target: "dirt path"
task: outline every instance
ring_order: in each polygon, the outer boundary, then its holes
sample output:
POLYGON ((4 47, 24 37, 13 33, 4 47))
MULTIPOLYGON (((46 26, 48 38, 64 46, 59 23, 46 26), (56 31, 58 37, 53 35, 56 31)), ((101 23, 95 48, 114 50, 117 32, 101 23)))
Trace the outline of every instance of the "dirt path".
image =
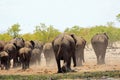
MULTIPOLYGON (((108 49, 106 55, 106 60, 105 58, 106 64, 104 65, 96 65, 96 58, 95 54, 93 50, 85 50, 85 64, 84 62, 83 66, 74 68, 72 68, 78 72, 85 72, 100 71, 105 71, 116 70, 120 70, 120 51, 119 49, 113 50, 115 49, 108 49)), ((35 66, 37 65, 30 66, 30 69, 26 70, 27 71, 22 71, 20 66, 20 68, 12 69, 12 68, 9 70, 8 71, 4 70, 0 70, 0 75, 31 75, 35 74, 33 75, 46 74, 53 74, 57 72, 57 66, 55 65, 51 65, 53 66, 46 67, 45 62, 46 64, 44 57, 42 57, 42 61, 41 65, 35 66)))

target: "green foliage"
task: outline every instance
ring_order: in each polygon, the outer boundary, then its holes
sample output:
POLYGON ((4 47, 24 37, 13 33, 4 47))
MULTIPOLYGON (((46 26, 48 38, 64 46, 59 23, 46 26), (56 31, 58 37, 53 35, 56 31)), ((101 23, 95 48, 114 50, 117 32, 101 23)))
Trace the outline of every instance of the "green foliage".
POLYGON ((109 24, 108 22, 106 26, 101 25, 97 26, 96 26, 89 28, 82 28, 78 26, 76 26, 78 27, 74 26, 71 28, 66 28, 64 32, 69 33, 73 33, 79 36, 81 36, 86 39, 87 42, 90 43, 91 39, 93 36, 94 35, 98 33, 105 33, 103 32, 107 33, 107 34, 109 37, 109 41, 112 42, 119 41, 120 39, 120 37, 117 36, 120 36, 120 28, 118 28, 114 27, 113 23, 111 22, 109 22, 109 24))
POLYGON ((62 80, 66 79, 70 79, 74 80, 79 79, 92 80, 96 79, 94 80, 99 79, 97 80, 101 79, 99 80, 104 79, 109 79, 107 80, 111 79, 109 80, 113 79, 111 80, 117 79, 118 80, 120 77, 120 71, 116 71, 118 70, 114 71, 103 71, 89 72, 80 72, 82 73, 78 72, 72 73, 56 74, 46 74, 32 75, 0 75, 0 80, 57 80, 61 79, 59 80, 63 79, 62 80))
POLYGON ((18 37, 19 35, 20 30, 21 32, 20 27, 20 25, 19 24, 15 24, 11 26, 8 30, 8 34, 12 36, 14 39, 14 37, 18 37))
POLYGON ((2 33, 4 34, 0 34, 0 40, 7 41, 9 41, 13 38, 7 33, 2 33))
POLYGON ((41 24, 37 26, 36 26, 35 30, 33 34, 36 39, 41 41, 44 42, 50 42, 59 34, 60 34, 59 30, 55 29, 52 25, 48 26, 45 25, 45 24, 41 24))
MULTIPOLYGON (((20 35, 19 33, 20 29, 19 30, 20 26, 19 24, 15 24, 10 28, 9 28, 7 33, 4 33, 0 34, 0 40, 3 40, 8 41, 12 39, 13 37, 17 37, 20 36, 24 38, 26 40, 36 40, 40 41, 44 43, 47 42, 52 42, 50 41, 54 40, 55 37, 61 33, 58 29, 55 29, 52 25, 46 26, 46 25, 42 23, 40 24, 36 26, 35 25, 35 29, 33 33, 28 33, 20 35)), ((87 28, 83 28, 78 26, 74 26, 70 28, 66 28, 64 32, 69 34, 72 33, 76 34, 78 36, 82 36, 89 44, 91 40, 91 39, 93 36, 94 35, 97 33, 103 33, 103 32, 107 33, 107 34, 109 37, 109 41, 112 42, 119 41, 120 39, 120 28, 115 27, 113 22, 108 22, 107 25, 103 25, 95 26, 87 28)))
POLYGON ((118 21, 120 22, 120 14, 119 14, 116 16, 118 21))
POLYGON ((27 33, 21 36, 24 40, 29 41, 29 40, 33 40, 33 36, 32 38, 33 34, 27 33))

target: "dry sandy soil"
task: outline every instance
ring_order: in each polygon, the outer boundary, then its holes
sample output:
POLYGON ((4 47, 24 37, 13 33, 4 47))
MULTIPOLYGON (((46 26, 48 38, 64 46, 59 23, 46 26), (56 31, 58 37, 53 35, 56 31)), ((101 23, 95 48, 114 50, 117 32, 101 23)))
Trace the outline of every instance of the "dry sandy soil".
MULTIPOLYGON (((83 63, 83 66, 73 68, 73 67, 71 68, 77 71, 78 72, 86 72, 101 71, 105 71, 116 70, 120 70, 120 49, 107 49, 106 56, 106 60, 105 58, 106 64, 102 65, 96 65, 96 57, 94 52, 92 48, 88 49, 85 49, 85 63, 83 63)), ((33 65, 29 67, 31 68, 25 71, 21 70, 21 67, 15 69, 11 68, 11 69, 7 71, 8 70, 0 70, 0 75, 31 75, 35 74, 33 75, 46 74, 53 74, 57 72, 57 68, 56 63, 54 66, 52 63, 52 65, 48 67, 47 68, 45 64, 46 64, 43 54, 42 56, 42 60, 41 65, 33 65)))

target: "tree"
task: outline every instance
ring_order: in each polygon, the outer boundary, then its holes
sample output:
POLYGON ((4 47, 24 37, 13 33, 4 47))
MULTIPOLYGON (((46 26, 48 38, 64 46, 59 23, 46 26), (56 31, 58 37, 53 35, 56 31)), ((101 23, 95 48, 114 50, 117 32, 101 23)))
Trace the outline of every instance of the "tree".
POLYGON ((36 38, 36 39, 41 41, 44 42, 49 42, 53 40, 53 38, 54 38, 59 34, 61 33, 51 25, 49 26, 44 25, 46 24, 41 23, 41 24, 36 26, 35 29, 33 36, 34 34, 34 38, 36 38))
POLYGON ((14 38, 19 36, 19 32, 21 31, 20 26, 18 23, 13 25, 9 28, 8 29, 8 34, 12 36, 14 38))
POLYGON ((120 14, 119 14, 116 16, 118 21, 120 22, 120 14))

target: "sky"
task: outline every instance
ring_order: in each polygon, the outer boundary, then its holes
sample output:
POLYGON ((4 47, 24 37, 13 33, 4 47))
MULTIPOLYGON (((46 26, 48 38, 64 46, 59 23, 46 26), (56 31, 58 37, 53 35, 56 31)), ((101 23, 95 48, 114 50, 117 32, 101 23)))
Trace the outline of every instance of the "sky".
POLYGON ((41 24, 39 23, 43 23, 47 25, 53 25, 54 27, 55 28, 61 31, 63 31, 68 27, 70 28, 76 25, 80 26, 81 27, 89 27, 97 25, 106 25, 108 21, 109 22, 114 22, 115 24, 115 26, 120 27, 120 21, 119 23, 116 19, 116 15, 120 13, 120 0, 0 0, 0 33, 3 32, 4 32, 14 24, 18 23, 19 24, 20 24, 21 33, 31 33, 35 30, 35 26, 41 24))

